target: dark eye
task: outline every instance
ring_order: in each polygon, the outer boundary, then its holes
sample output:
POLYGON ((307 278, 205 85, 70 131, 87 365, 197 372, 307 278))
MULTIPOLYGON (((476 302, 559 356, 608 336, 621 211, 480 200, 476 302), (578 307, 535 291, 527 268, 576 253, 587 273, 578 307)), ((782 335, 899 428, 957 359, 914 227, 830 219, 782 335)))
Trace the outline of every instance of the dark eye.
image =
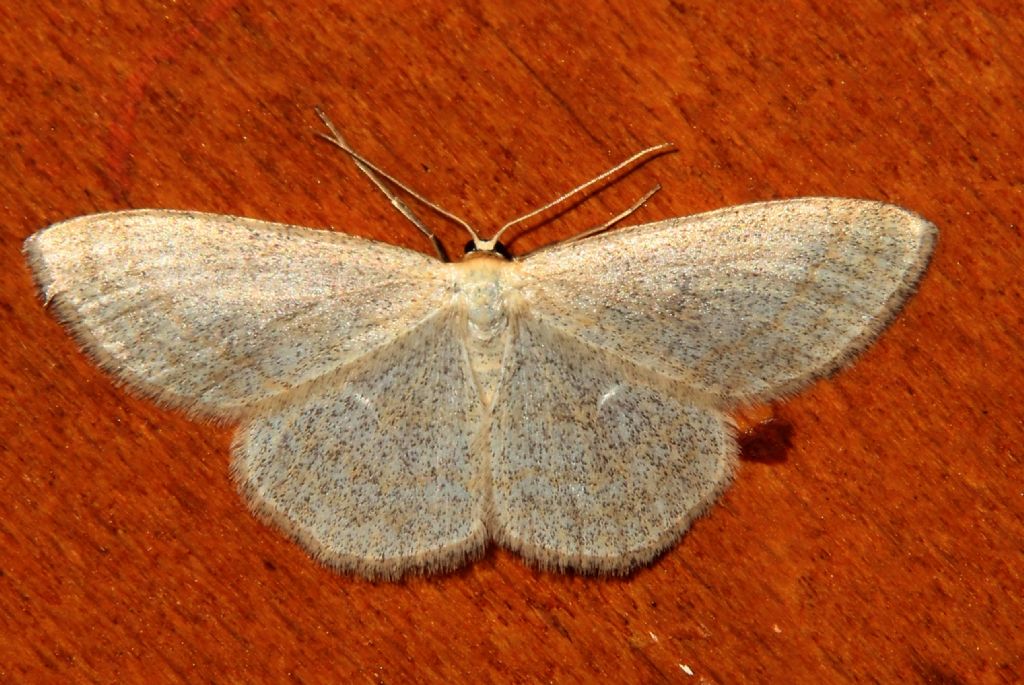
MULTIPOLYGON (((513 259, 504 244, 499 241, 495 245, 493 249, 489 251, 501 256, 508 260, 513 259)), ((464 254, 467 254, 479 251, 474 241, 470 240, 464 247, 464 254)))

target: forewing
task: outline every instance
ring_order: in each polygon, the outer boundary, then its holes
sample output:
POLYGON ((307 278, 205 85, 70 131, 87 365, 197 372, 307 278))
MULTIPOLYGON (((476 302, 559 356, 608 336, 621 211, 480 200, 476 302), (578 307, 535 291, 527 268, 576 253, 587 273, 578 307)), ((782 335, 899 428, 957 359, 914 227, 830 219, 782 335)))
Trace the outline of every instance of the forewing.
POLYGON ((448 286, 441 263, 419 253, 338 233, 219 215, 155 210, 94 214, 59 223, 28 238, 25 248, 43 296, 73 330, 81 343, 103 366, 134 387, 169 404, 214 415, 232 416, 343 367, 437 312, 448 286))
POLYGON ((935 227, 914 213, 879 202, 831 198, 802 199, 752 204, 620 230, 544 250, 522 261, 523 295, 539 319, 579 340, 675 380, 723 405, 782 394, 832 370, 872 341, 911 292, 928 261, 935 238, 935 227))
POLYGON ((453 313, 443 312, 335 376, 315 384, 289 405, 256 417, 240 430, 235 447, 234 470, 253 508, 286 530, 315 556, 329 565, 375 577, 394 578, 410 570, 440 570, 452 568, 481 551, 487 539, 482 520, 484 489, 478 447, 473 446, 481 423, 481 407, 471 383, 463 348, 456 338, 453 313))
POLYGON ((727 419, 715 409, 700 407, 675 398, 670 388, 659 387, 655 380, 642 378, 634 368, 532 318, 527 311, 515 320, 514 342, 506 358, 505 374, 490 430, 494 538, 544 567, 619 574, 649 560, 677 539, 720 493, 731 475, 736 448, 727 419))

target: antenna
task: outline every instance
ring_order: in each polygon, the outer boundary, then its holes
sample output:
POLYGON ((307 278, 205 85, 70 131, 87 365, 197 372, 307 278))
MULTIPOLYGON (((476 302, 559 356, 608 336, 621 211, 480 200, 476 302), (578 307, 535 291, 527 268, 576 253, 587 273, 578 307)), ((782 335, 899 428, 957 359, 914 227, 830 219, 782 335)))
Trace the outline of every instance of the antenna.
MULTIPOLYGON (((440 259, 446 262, 450 261, 443 246, 432 231, 420 220, 406 203, 389 187, 389 183, 407 194, 438 214, 452 221, 466 230, 478 250, 493 251, 498 241, 505 231, 542 213, 603 182, 623 169, 635 164, 639 166, 659 155, 674 151, 676 146, 667 142, 643 149, 599 175, 559 196, 546 204, 504 224, 490 239, 484 241, 468 222, 439 206, 377 166, 352 149, 327 115, 319 106, 314 109, 331 135, 323 133, 316 134, 344 151, 388 199, 397 210, 430 240, 440 259)), ((568 240, 577 240, 606 230, 634 212, 661 188, 657 186, 628 209, 601 225, 568 240)))
MULTIPOLYGON (((510 221, 500 228, 490 240, 495 243, 506 230, 554 207, 599 183, 623 169, 640 160, 644 162, 649 161, 655 157, 676 150, 675 145, 668 143, 663 143, 642 150, 590 180, 578 186, 540 207, 510 221)), ((627 216, 630 212, 635 210, 626 211, 627 216)))
POLYGON ((439 214, 453 221, 465 229, 476 243, 482 242, 476 232, 466 221, 442 208, 375 165, 353 150, 328 117, 320 108, 316 106, 315 110, 331 134, 317 133, 320 137, 337 146, 350 156, 358 167, 388 198, 394 207, 430 240, 442 261, 450 261, 443 247, 432 231, 419 219, 405 203, 393 193, 381 179, 385 179, 392 184, 439 214))

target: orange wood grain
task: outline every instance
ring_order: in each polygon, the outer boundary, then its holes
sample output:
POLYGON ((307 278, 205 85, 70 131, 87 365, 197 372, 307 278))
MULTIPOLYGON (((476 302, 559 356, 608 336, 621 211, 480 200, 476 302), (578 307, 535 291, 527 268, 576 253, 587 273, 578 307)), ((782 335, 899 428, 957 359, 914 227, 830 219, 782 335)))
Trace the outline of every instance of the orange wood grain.
MULTIPOLYGON (((767 2, 404 3, 281 3, 210 0, 191 3, 0 4, 0 141, 0 227, 0 681, 7 682, 790 682, 1012 683, 1024 678, 1024 553, 1022 214, 1024 210, 1024 16, 1018 2, 767 2), (360 151, 487 231, 650 143, 672 140, 681 151, 647 166, 565 217, 527 234, 512 247, 520 252, 599 223, 659 181, 665 188, 635 219, 651 220, 749 201, 814 194, 880 198, 914 209, 940 226, 939 247, 918 294, 883 337, 853 367, 787 401, 749 414, 744 463, 731 490, 676 548, 629 578, 608 580, 538 572, 500 549, 453 575, 388 584, 333 574, 249 514, 228 475, 231 427, 198 424, 130 395, 88 362, 36 297, 19 246, 31 232, 71 215, 130 207, 182 207, 337 229, 427 251, 429 247, 335 150, 315 138, 314 104, 323 104, 360 151)), ((457 255, 466 236, 430 217, 442 240, 457 255)))

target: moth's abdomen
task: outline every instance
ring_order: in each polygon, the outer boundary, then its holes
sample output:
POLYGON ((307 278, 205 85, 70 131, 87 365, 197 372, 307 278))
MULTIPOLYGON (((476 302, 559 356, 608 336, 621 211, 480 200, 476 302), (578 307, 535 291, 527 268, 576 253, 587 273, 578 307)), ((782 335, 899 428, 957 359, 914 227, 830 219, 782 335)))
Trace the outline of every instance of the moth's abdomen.
POLYGON ((509 309, 507 299, 509 285, 506 278, 509 271, 504 260, 477 259, 457 265, 456 291, 460 306, 464 314, 464 343, 480 398, 485 407, 491 407, 501 379, 501 371, 509 333, 509 309))

